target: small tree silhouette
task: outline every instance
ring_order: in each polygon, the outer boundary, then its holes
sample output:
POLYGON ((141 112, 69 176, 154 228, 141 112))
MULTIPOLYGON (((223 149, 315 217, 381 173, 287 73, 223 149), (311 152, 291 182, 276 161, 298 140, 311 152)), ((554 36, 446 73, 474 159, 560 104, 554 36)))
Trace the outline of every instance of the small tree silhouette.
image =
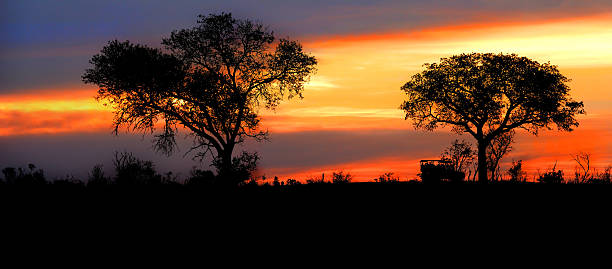
POLYGON ((209 170, 204 170, 198 169, 194 166, 190 172, 190 177, 186 180, 185 184, 191 186, 208 186, 216 184, 217 179, 213 172, 209 170))
POLYGON ((558 184, 562 183, 564 179, 563 176, 563 172, 564 171, 560 170, 555 171, 556 167, 556 161, 555 164, 551 170, 551 171, 545 173, 539 176, 538 181, 541 183, 554 184, 558 184))
POLYGON ((16 180, 17 176, 17 170, 13 167, 6 167, 2 169, 2 172, 4 176, 4 181, 8 184, 14 184, 16 180))
POLYGON ((352 180, 352 176, 350 173, 346 173, 346 174, 342 171, 338 172, 333 172, 332 175, 332 183, 337 184, 341 184, 350 183, 352 180))
POLYGON ((512 161, 512 166, 508 169, 507 173, 508 173, 510 177, 510 181, 515 182, 525 182, 526 180, 526 174, 523 170, 522 164, 522 160, 518 160, 517 162, 512 161))
POLYGON ((301 185, 301 182, 298 181, 294 179, 290 178, 286 180, 286 185, 290 186, 294 186, 301 185))
POLYGON ((461 141, 455 139, 448 148, 446 148, 442 154, 442 159, 450 160, 453 168, 457 171, 464 172, 467 167, 472 164, 474 160, 476 155, 476 151, 472 147, 470 143, 463 140, 461 141))
POLYGON ((572 159, 577 163, 577 165, 575 169, 575 182, 578 183, 584 183, 589 179, 591 167, 590 163, 591 157, 591 153, 580 152, 579 153, 571 155, 572 159))
POLYGON ((105 176, 105 174, 103 170, 103 166, 100 164, 96 164, 89 173, 87 184, 88 187, 92 187, 107 186, 112 184, 113 183, 109 177, 105 176))
POLYGON ((162 183, 162 177, 156 171, 152 162, 150 161, 144 161, 137 158, 130 152, 115 152, 115 157, 113 161, 116 174, 115 179, 115 183, 122 185, 149 185, 162 183))
POLYGON ((16 169, 17 168, 11 167, 6 167, 1 170, 4 175, 4 181, 8 184, 31 186, 45 185, 49 183, 46 179, 44 173, 43 169, 36 169, 36 166, 33 164, 28 164, 28 168, 26 169, 20 167, 16 169))
POLYGON ((499 164, 502 158, 508 153, 512 150, 512 145, 515 132, 513 130, 506 133, 500 135, 494 138, 487 149, 487 168, 490 173, 490 180, 499 180, 499 164))

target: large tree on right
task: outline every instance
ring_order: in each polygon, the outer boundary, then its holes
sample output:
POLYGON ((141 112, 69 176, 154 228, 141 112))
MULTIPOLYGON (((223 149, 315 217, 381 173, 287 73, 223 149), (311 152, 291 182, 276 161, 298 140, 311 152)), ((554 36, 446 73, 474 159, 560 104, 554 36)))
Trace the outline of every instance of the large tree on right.
POLYGON ((535 135, 543 128, 550 130, 554 126, 563 131, 571 131, 579 125, 575 115, 585 114, 583 102, 574 101, 569 95, 570 88, 567 84, 570 80, 559 72, 556 66, 548 63, 542 63, 512 54, 472 53, 443 58, 437 63, 424 65, 425 70, 416 74, 401 88, 407 95, 407 100, 400 106, 406 113, 406 119, 410 118, 417 129, 433 130, 440 126, 451 126, 452 130, 460 134, 467 132, 477 140, 478 152, 478 181, 487 183, 487 148, 494 139, 518 128, 524 129, 535 135))

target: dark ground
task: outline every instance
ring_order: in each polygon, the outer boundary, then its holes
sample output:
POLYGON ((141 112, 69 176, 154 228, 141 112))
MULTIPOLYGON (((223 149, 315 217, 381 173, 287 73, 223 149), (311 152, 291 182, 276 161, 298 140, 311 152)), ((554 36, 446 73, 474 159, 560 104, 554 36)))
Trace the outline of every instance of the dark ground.
POLYGON ((223 214, 224 212, 297 214, 305 212, 316 212, 338 214, 354 212, 378 212, 393 211, 397 214, 409 214, 413 212, 431 213, 440 212, 492 210, 510 210, 530 212, 551 212, 608 208, 612 203, 612 184, 546 184, 524 183, 520 184, 496 183, 485 185, 474 183, 429 185, 409 182, 391 183, 362 182, 362 183, 330 184, 307 184, 291 186, 248 186, 237 188, 223 188, 206 186, 160 185, 122 186, 114 185, 96 188, 88 188, 81 186, 59 186, 55 185, 33 186, 18 186, 0 185, 0 205, 6 210, 14 210, 19 212, 18 208, 24 207, 33 210, 69 211, 78 209, 80 213, 89 214, 96 211, 109 212, 143 212, 177 213, 184 210, 200 213, 210 212, 223 214))
POLYGON ((63 255, 73 255, 65 250, 89 253, 101 261, 122 253, 133 258, 132 253, 142 249, 164 249, 158 255, 187 252, 211 246, 218 252, 233 255, 235 260, 243 256, 237 252, 264 254, 266 260, 275 255, 297 255, 299 263, 328 255, 339 258, 340 253, 349 250, 354 254, 391 253, 404 257, 409 249, 429 253, 463 253, 464 260, 478 247, 479 254, 500 252, 502 246, 509 257, 525 257, 525 252, 540 256, 542 251, 570 253, 595 246, 591 239, 608 245, 609 220, 612 202, 612 185, 481 184, 452 184, 428 185, 403 183, 373 183, 321 184, 275 187, 248 187, 236 189, 187 188, 183 186, 155 186, 91 188, 50 185, 36 187, 0 186, 0 206, 3 243, 22 253, 60 248, 63 255), (574 244, 568 240, 584 242, 574 244), (96 253, 89 249, 95 245, 96 253))

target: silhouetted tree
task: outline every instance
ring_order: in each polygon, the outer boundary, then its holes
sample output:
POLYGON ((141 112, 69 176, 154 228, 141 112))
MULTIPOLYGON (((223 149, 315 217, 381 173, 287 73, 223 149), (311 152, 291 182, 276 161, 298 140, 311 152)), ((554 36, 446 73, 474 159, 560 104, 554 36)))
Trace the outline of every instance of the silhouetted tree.
POLYGON ((256 171, 258 162, 260 158, 257 153, 251 153, 243 151, 238 157, 232 158, 232 178, 223 177, 223 162, 218 158, 213 161, 213 165, 218 168, 218 174, 220 175, 225 179, 226 183, 234 185, 245 181, 251 178, 252 173, 256 171))
POLYGON ((6 167, 2 169, 2 172, 4 176, 4 181, 9 184, 14 184, 17 177, 17 170, 13 167, 6 167))
POLYGON ((338 172, 333 172, 332 175, 332 183, 337 184, 350 183, 352 180, 352 176, 350 173, 346 173, 346 174, 342 171, 338 172))
POLYGON ((563 174, 562 170, 557 170, 556 172, 553 168, 553 170, 549 172, 547 172, 539 176, 538 180, 540 183, 553 184, 559 184, 563 182, 563 174))
POLYGON ((115 152, 115 156, 113 163, 116 172, 115 179, 115 183, 123 185, 131 185, 158 184, 162 183, 162 176, 157 173, 152 162, 150 161, 144 161, 139 159, 129 152, 115 152))
POLYGON ((612 183, 612 166, 608 165, 601 173, 596 173, 595 177, 592 177, 589 181, 589 183, 600 184, 608 184, 612 183))
POLYGON ((101 186, 107 186, 112 184, 112 182, 110 178, 106 176, 105 175, 103 170, 102 165, 98 164, 99 165, 95 165, 89 173, 87 184, 88 187, 101 186))
POLYGON ((222 13, 200 16, 196 27, 172 32, 169 38, 162 39, 166 51, 128 42, 111 41, 89 61, 94 66, 84 72, 83 82, 100 86, 96 100, 105 101, 115 110, 114 124, 115 134, 121 126, 152 133, 157 129, 161 129, 161 133, 155 135, 156 149, 168 154, 176 147, 175 138, 179 126, 183 127, 194 137, 194 147, 190 150, 198 150, 197 156, 201 157, 214 150, 217 165, 222 175, 229 178, 234 176, 232 154, 235 146, 250 137, 260 140, 265 138, 268 133, 260 130, 259 107, 274 108, 286 97, 302 96, 303 86, 315 69, 317 60, 304 52, 299 42, 282 39, 275 43, 274 33, 261 24, 233 18, 231 14, 222 13))
POLYGON ((286 185, 290 186, 294 186, 301 185, 301 182, 298 181, 294 179, 289 178, 289 179, 286 180, 286 185))
POLYGON ((461 142, 457 139, 450 144, 452 145, 446 148, 442 154, 442 159, 446 159, 451 161, 451 164, 455 171, 465 172, 465 170, 474 160, 476 155, 475 151, 470 143, 463 140, 461 142))
POLYGON ((510 176, 510 181, 515 182, 525 182, 526 180, 526 174, 523 170, 522 164, 522 160, 518 160, 517 162, 512 161, 512 165, 507 171, 510 176))
POLYGON ((4 181, 9 184, 24 185, 30 186, 37 185, 43 185, 48 184, 42 169, 36 169, 36 166, 33 164, 28 164, 28 168, 26 169, 20 167, 16 169, 13 167, 7 167, 2 169, 2 173, 4 174, 4 181))
POLYGON ((589 177, 591 168, 590 161, 591 153, 580 152, 579 153, 571 155, 572 159, 576 162, 578 166, 575 167, 575 179, 576 183, 583 183, 587 181, 589 177))
POLYGON ((204 170, 198 169, 195 167, 193 167, 188 178, 185 183, 186 185, 205 186, 209 186, 215 184, 217 179, 212 171, 208 170, 204 170))
POLYGON ((487 168, 490 173, 490 180, 498 180, 499 175, 498 173, 500 169, 499 164, 502 158, 513 149, 511 145, 514 141, 515 130, 510 131, 499 135, 492 139, 487 149, 487 168))
POLYGON ((487 173, 486 156, 487 148, 493 139, 516 128, 522 128, 536 135, 541 128, 551 129, 551 125, 556 125, 559 130, 571 131, 578 123, 574 115, 584 113, 583 103, 572 100, 569 95, 570 87, 566 84, 569 80, 558 71, 557 67, 548 63, 542 64, 524 57, 514 55, 472 53, 443 58, 440 63, 425 64, 425 70, 415 75, 402 87, 409 99, 400 106, 406 113, 406 119, 411 118, 416 128, 432 130, 439 126, 449 125, 457 133, 469 132, 477 141, 479 178, 479 182, 487 182, 487 173))

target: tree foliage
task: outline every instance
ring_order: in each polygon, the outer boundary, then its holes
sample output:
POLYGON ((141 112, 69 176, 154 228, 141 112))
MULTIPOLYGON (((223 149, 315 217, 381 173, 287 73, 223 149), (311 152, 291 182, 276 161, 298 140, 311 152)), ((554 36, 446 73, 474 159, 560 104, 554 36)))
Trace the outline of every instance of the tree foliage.
POLYGON ((575 115, 584 113, 583 104, 570 98, 568 85, 569 79, 560 73, 556 66, 546 63, 542 64, 530 59, 512 54, 472 53, 443 58, 439 63, 425 64, 425 70, 413 76, 401 89, 407 94, 407 99, 401 106, 416 128, 432 130, 440 126, 449 126, 457 133, 470 133, 478 142, 479 181, 486 181, 486 149, 493 139, 516 128, 520 128, 537 135, 541 129, 550 129, 554 126, 563 131, 570 131, 579 124, 575 115))
POLYGON ((171 32, 170 37, 163 39, 164 50, 128 42, 110 41, 101 51, 90 60, 92 67, 86 70, 82 80, 99 86, 97 98, 113 108, 115 134, 121 126, 131 131, 142 131, 155 134, 155 145, 157 150, 169 154, 176 148, 175 137, 179 127, 184 127, 194 139, 193 149, 200 157, 214 150, 222 172, 230 172, 232 164, 232 153, 236 145, 243 142, 245 138, 250 137, 260 140, 266 138, 267 132, 261 130, 258 109, 262 106, 271 109, 275 108, 284 97, 301 97, 304 84, 315 70, 317 59, 305 53, 298 42, 285 39, 276 40, 273 33, 260 23, 233 18, 231 14, 222 13, 205 16, 200 15, 195 27, 171 32))

